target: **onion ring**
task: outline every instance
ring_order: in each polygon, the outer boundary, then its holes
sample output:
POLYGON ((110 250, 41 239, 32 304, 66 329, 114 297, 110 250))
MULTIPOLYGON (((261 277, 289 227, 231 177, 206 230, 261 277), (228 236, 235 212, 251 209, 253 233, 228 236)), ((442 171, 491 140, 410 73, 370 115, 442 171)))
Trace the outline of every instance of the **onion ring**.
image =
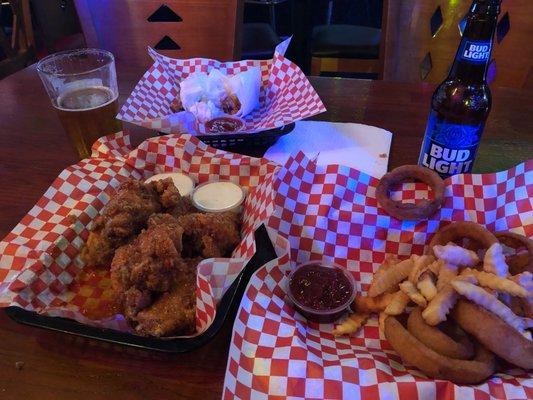
POLYGON ((408 363, 415 366, 430 377, 448 380, 458 384, 475 384, 485 380, 493 374, 495 370, 495 359, 492 353, 487 350, 482 346, 476 346, 476 353, 474 359, 470 360, 461 360, 448 357, 442 355, 429 348, 409 332, 400 322, 395 316, 389 316, 385 321, 385 336, 396 352, 408 363))
MULTIPOLYGON (((449 335, 438 328, 427 324, 422 317, 422 312, 421 308, 417 307, 409 315, 407 323, 407 328, 410 333, 429 348, 442 355, 447 357, 466 360, 471 359, 474 355, 474 348, 472 343, 464 333, 454 332, 450 329, 446 329, 454 336, 449 335)), ((446 326, 446 328, 451 328, 451 326, 446 326)), ((442 324, 447 323, 447 321, 442 324)))
POLYGON ((445 187, 444 182, 440 176, 435 172, 427 168, 416 165, 405 165, 396 168, 383 176, 380 181, 376 189, 376 198, 383 209, 390 215, 400 220, 419 220, 428 218, 441 208, 444 198, 444 191, 445 187), (424 199, 415 204, 392 200, 390 196, 391 187, 395 184, 406 182, 412 180, 419 180, 427 184, 432 188, 434 196, 433 200, 424 199))
POLYGON ((489 231, 477 223, 468 221, 461 221, 457 222, 454 222, 440 229, 434 234, 426 251, 427 254, 434 255, 433 248, 436 245, 445 245, 450 242, 454 242, 465 237, 481 244, 486 249, 490 248, 494 243, 498 243, 498 239, 489 231))
POLYGON ((527 257, 519 255, 515 255, 509 258, 508 262, 510 270, 510 274, 513 275, 526 271, 533 273, 533 240, 519 234, 507 231, 495 232, 495 237, 504 245, 516 249, 523 247, 527 250, 527 257))
POLYGON ((451 313, 452 317, 459 325, 462 329, 473 336, 482 344, 497 355, 510 363, 522 368, 527 369, 533 368, 533 341, 529 340, 505 322, 499 317, 494 314, 471 302, 464 300, 459 300, 451 313))

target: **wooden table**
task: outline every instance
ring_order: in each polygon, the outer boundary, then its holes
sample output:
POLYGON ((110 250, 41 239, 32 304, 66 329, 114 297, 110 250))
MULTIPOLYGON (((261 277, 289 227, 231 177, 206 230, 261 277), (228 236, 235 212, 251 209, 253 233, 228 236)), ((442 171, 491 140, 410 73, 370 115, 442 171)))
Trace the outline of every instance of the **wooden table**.
MULTIPOLYGON (((220 398, 233 320, 228 320, 216 338, 198 351, 180 355, 167 355, 114 345, 20 325, 11 320, 0 311, 0 399, 7 399, 127 399, 135 399, 220 398)), ((34 68, 30 67, 0 81, 0 237, 4 237, 28 211, 63 168, 76 161, 76 155, 70 146, 34 68)), ((345 122, 358 122, 382 127, 394 133, 389 168, 408 163, 416 163, 424 130, 433 87, 429 85, 325 78, 310 78, 329 111, 315 119, 345 122)), ((533 114, 530 107, 533 93, 518 89, 493 89, 493 108, 483 138, 475 168, 480 172, 496 171, 508 168, 530 157, 533 152, 533 114)), ((119 70, 121 101, 125 99, 139 78, 141 71, 119 70)), ((154 132, 127 126, 133 129, 134 143, 138 143, 154 132)))

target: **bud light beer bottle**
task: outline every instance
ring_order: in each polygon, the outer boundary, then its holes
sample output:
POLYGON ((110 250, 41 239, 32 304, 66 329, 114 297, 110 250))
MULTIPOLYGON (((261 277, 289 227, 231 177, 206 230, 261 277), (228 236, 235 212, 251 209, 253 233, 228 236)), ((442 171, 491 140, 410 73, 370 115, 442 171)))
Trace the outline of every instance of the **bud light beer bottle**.
POLYGON ((476 153, 487 117, 491 108, 491 94, 486 79, 486 75, 491 53, 492 41, 497 22, 501 0, 474 0, 469 10, 465 30, 448 77, 438 87, 433 94, 430 112, 418 164, 434 170, 444 178, 455 174, 471 172, 476 153))

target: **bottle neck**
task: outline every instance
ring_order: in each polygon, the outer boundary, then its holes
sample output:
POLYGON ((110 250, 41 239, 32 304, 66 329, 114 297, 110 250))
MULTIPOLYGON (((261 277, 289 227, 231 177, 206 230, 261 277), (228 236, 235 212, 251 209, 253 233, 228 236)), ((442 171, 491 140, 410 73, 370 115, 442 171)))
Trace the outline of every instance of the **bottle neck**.
POLYGON ((475 0, 469 12, 465 29, 461 41, 448 77, 448 79, 458 79, 474 83, 481 83, 486 81, 486 75, 491 55, 493 38, 496 27, 499 10, 499 8, 484 6, 483 2, 480 4, 475 0))

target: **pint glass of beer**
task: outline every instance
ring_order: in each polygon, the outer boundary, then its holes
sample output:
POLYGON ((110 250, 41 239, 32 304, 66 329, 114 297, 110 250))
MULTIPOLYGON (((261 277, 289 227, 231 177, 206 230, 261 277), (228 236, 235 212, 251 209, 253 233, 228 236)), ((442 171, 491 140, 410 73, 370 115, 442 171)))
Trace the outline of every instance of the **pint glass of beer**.
POLYGON ((37 70, 61 122, 80 158, 85 158, 91 156, 91 146, 100 137, 122 130, 121 122, 115 118, 118 111, 118 91, 114 59, 111 53, 103 50, 93 49, 79 49, 53 54, 41 60, 37 66, 37 70))

